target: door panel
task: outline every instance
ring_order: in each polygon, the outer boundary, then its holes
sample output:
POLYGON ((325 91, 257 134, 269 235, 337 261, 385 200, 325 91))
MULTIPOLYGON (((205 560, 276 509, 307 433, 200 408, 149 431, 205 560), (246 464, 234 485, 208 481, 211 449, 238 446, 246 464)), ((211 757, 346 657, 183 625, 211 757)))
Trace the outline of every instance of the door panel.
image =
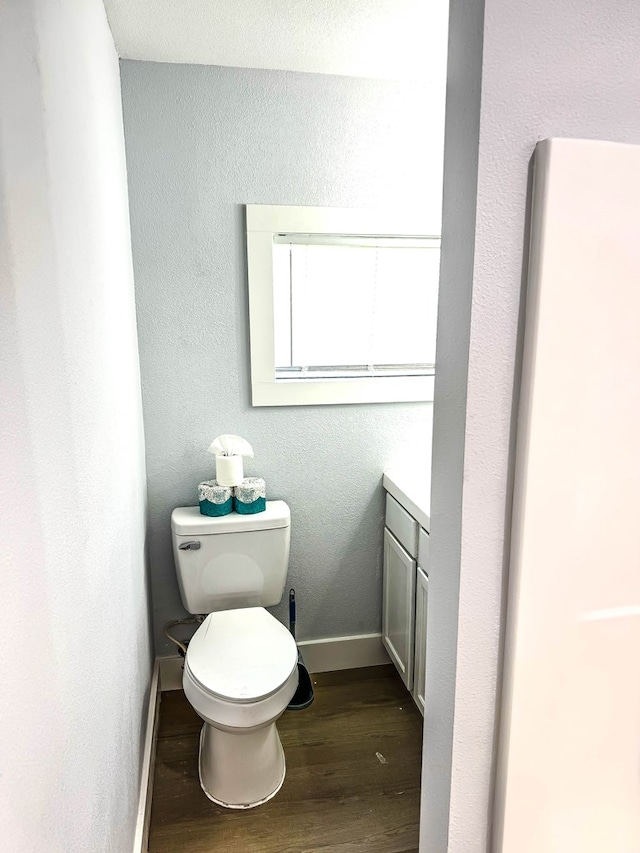
POLYGON ((428 578, 422 568, 418 566, 416 581, 416 605, 415 628, 415 655, 413 695, 417 704, 424 717, 425 704, 426 662, 428 583, 428 578))
POLYGON ((413 681, 413 662, 416 562, 389 531, 385 528, 384 537, 383 581, 383 642, 408 689, 411 689, 413 681))

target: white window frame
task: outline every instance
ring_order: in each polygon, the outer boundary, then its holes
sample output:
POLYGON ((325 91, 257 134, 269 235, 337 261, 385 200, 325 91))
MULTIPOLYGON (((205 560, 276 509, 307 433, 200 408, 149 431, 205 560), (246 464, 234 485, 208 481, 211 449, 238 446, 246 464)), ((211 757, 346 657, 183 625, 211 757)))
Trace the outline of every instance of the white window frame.
POLYGON ((246 208, 252 399, 252 406, 320 405, 389 402, 417 402, 433 400, 434 375, 396 376, 376 376, 365 378, 310 379, 276 381, 274 333, 273 262, 273 235, 284 233, 404 237, 439 237, 439 228, 428 222, 424 213, 412 211, 387 211, 359 209, 261 205, 248 204, 246 208))

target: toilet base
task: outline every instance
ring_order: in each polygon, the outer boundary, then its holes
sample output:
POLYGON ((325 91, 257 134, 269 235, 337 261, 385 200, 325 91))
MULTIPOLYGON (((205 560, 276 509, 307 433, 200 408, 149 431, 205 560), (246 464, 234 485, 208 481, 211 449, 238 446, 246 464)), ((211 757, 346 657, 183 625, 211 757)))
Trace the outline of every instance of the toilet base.
POLYGON ((216 804, 229 809, 247 809, 256 807, 268 801, 278 793, 284 781, 286 770, 284 753, 275 722, 263 727, 238 734, 217 729, 207 723, 203 725, 200 736, 199 757, 199 775, 201 787, 206 796, 216 804))

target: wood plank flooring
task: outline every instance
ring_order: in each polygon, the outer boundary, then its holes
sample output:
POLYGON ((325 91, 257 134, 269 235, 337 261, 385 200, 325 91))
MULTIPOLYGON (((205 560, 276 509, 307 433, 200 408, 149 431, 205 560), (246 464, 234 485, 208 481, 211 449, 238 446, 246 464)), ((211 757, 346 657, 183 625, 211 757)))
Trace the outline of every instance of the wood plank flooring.
POLYGON ((418 841, 422 718, 392 665, 314 675, 315 702, 306 710, 285 713, 277 724, 286 755, 287 775, 281 791, 265 805, 246 811, 225 810, 208 800, 200 789, 197 768, 198 741, 201 722, 180 691, 162 693, 152 806, 149 849, 153 853, 317 853, 417 853, 418 841))

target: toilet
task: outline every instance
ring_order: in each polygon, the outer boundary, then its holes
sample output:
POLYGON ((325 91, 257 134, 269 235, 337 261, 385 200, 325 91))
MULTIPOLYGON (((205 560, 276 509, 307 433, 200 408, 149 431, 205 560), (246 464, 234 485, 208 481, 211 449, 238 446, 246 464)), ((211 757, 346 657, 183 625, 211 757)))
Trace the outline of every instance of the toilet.
POLYGON ((220 517, 201 516, 198 506, 175 508, 171 518, 174 557, 182 602, 191 614, 208 614, 188 644, 182 683, 186 697, 203 721, 199 750, 199 774, 202 791, 216 804, 233 809, 255 808, 275 796, 285 778, 285 756, 275 724, 294 695, 298 683, 297 646, 289 631, 264 608, 280 602, 286 582, 290 540, 290 510, 284 501, 266 501, 266 511, 247 516, 235 513, 220 517))

